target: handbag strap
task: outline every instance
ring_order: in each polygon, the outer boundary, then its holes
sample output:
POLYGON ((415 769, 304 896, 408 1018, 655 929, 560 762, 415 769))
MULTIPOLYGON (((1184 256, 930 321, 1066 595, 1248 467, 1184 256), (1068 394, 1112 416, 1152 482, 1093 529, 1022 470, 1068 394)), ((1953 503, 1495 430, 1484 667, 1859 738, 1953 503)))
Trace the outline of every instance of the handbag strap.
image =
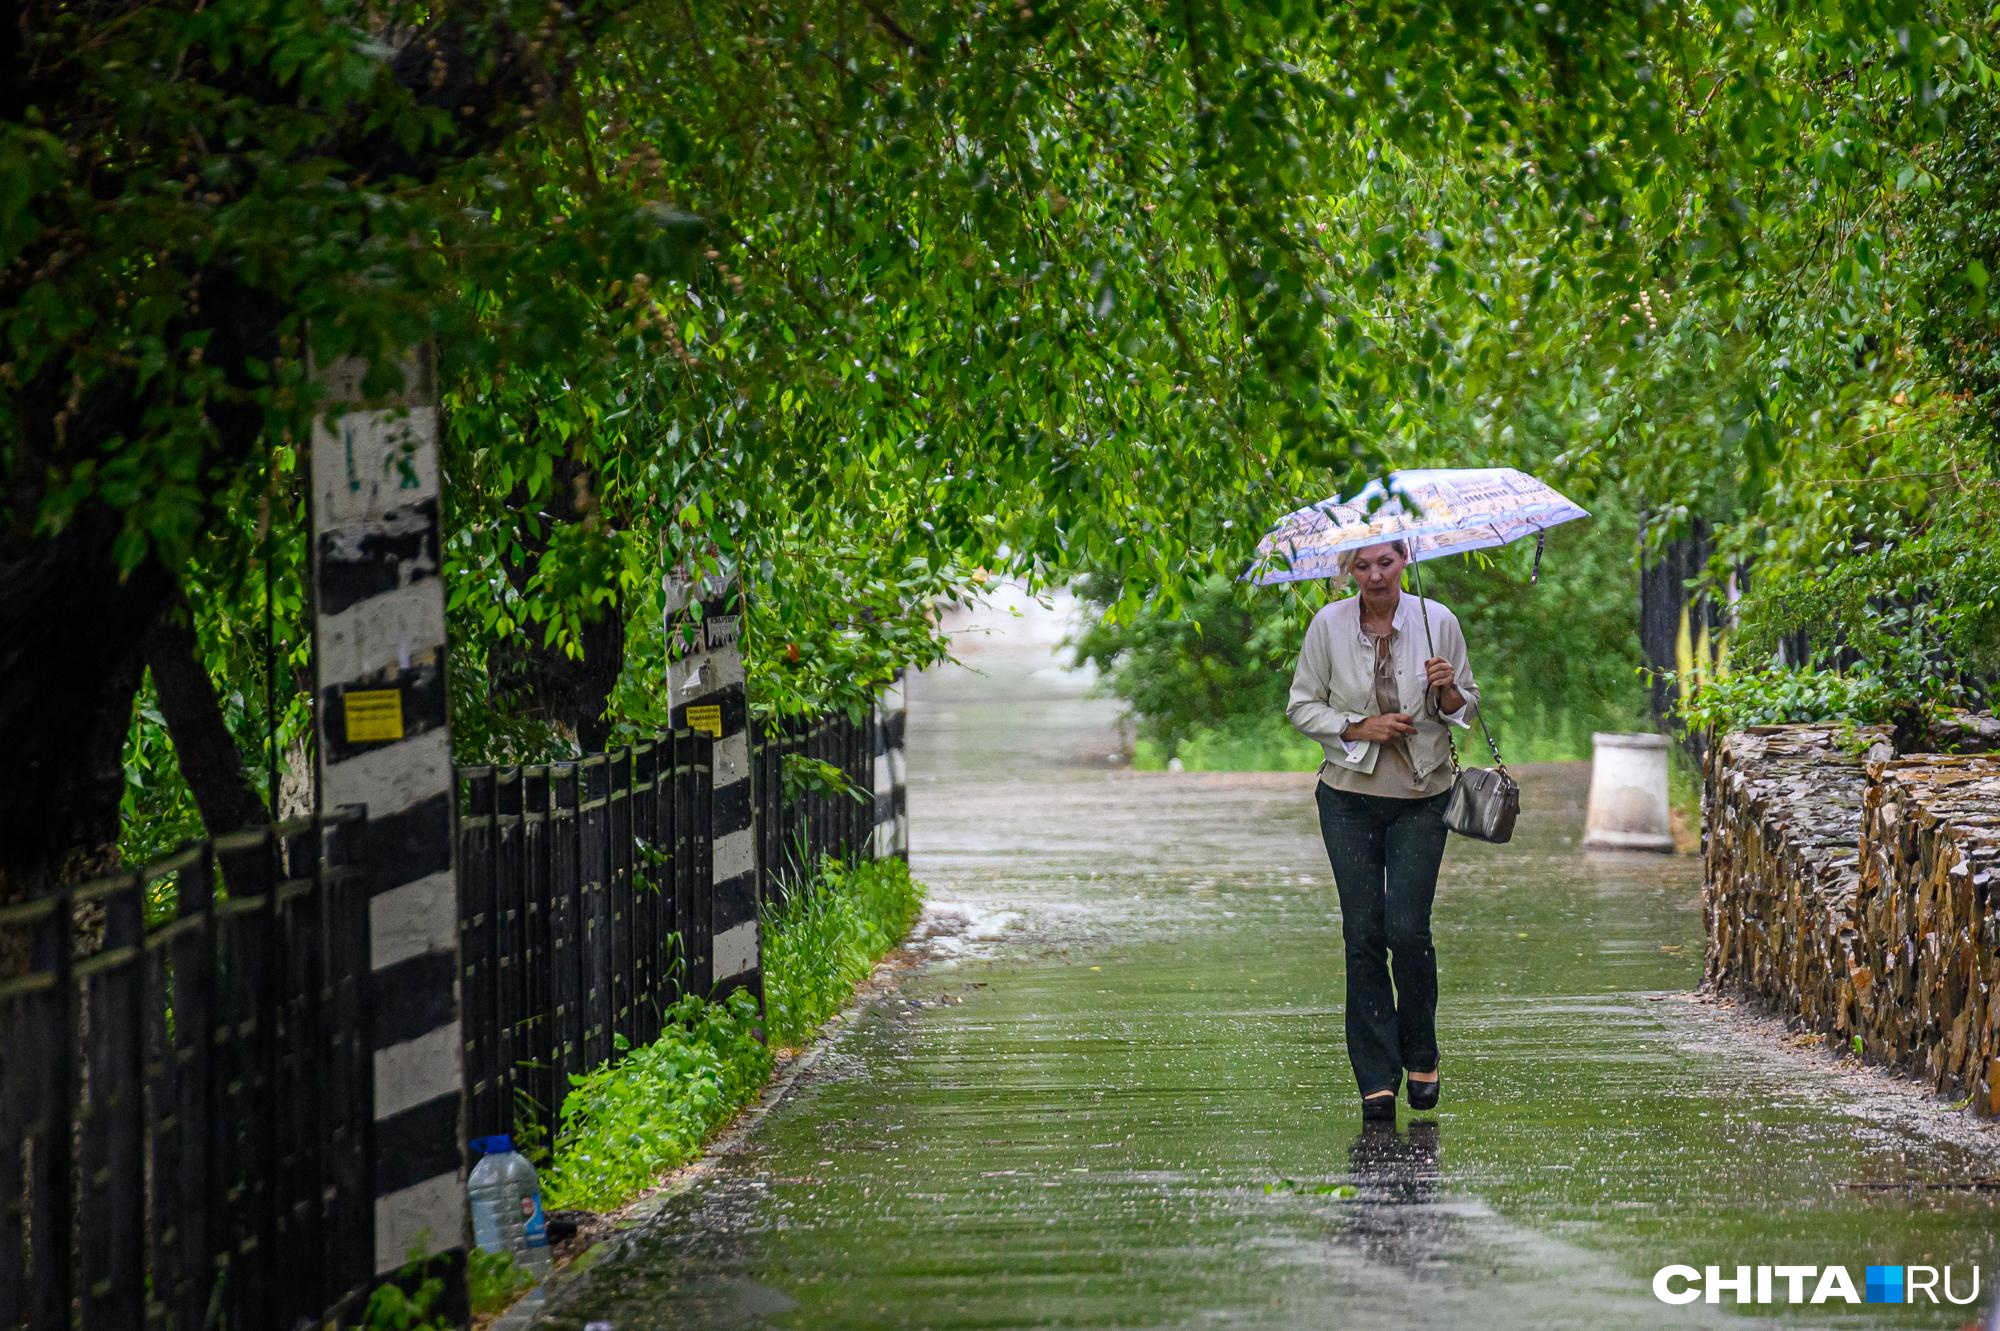
MULTIPOLYGON (((1412 560, 1410 566, 1415 583, 1419 614, 1424 626, 1428 653, 1432 658, 1437 655, 1427 612, 1426 601, 1421 591, 1421 576, 1417 569, 1417 561, 1412 560)), ((1511 779, 1499 750, 1485 722, 1482 710, 1475 705, 1474 714, 1496 765, 1497 770, 1511 779)), ((1434 718, 1443 721, 1440 690, 1426 684, 1426 706, 1434 718)), ((1447 721, 1446 732, 1455 778, 1460 774, 1461 768, 1450 725, 1447 721)))
POLYGON ((1486 725, 1481 710, 1475 705, 1474 714, 1483 735, 1495 762, 1497 770, 1504 775, 1510 775, 1495 741, 1486 725))
MULTIPOLYGON (((1496 769, 1511 780, 1511 776, 1494 740, 1478 708, 1474 706, 1474 714, 1494 760, 1496 769)), ((1455 781, 1462 771, 1450 723, 1445 722, 1446 734, 1455 781)), ((1442 717, 1434 697, 1429 704, 1433 715, 1442 721, 1442 717)))

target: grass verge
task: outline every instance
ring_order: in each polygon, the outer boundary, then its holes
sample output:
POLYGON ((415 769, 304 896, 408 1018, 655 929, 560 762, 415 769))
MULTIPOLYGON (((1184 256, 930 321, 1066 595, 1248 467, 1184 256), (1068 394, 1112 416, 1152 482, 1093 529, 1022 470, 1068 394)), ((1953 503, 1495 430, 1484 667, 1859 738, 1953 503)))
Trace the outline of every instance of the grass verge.
POLYGON ((806 1043, 820 1026, 841 1009, 878 962, 906 936, 922 909, 922 891, 900 859, 853 862, 822 860, 816 876, 787 886, 777 901, 766 906, 763 918, 763 955, 769 1040, 774 1048, 794 1048, 806 1043))
POLYGON ((1186 771, 1315 771, 1324 757, 1320 744, 1298 733, 1283 717, 1229 717, 1222 726, 1199 729, 1171 749, 1160 741, 1142 736, 1134 745, 1132 765, 1135 770, 1163 770, 1177 757, 1186 771))
MULTIPOLYGON (((1219 726, 1200 728, 1171 748, 1155 739, 1141 737, 1134 746, 1132 765, 1135 770, 1163 770, 1176 757, 1187 771, 1314 771, 1324 758, 1320 744, 1299 734, 1282 715, 1226 717, 1219 726)), ((1509 764, 1588 760, 1592 755, 1592 730, 1647 730, 1652 728, 1636 718, 1589 716, 1538 703, 1522 706, 1496 707, 1487 722, 1509 764)), ((1492 761, 1477 727, 1454 731, 1462 763, 1487 767, 1492 761)))

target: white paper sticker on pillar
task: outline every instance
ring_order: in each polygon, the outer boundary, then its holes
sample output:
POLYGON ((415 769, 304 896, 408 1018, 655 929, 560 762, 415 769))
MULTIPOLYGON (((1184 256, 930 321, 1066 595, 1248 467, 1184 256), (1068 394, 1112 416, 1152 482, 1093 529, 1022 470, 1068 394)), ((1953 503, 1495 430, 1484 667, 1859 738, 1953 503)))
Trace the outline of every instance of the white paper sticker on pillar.
POLYGON ((736 612, 737 581, 731 569, 705 574, 696 583, 678 566, 663 579, 669 660, 667 674, 669 705, 676 708, 728 688, 741 687, 740 620, 736 612))

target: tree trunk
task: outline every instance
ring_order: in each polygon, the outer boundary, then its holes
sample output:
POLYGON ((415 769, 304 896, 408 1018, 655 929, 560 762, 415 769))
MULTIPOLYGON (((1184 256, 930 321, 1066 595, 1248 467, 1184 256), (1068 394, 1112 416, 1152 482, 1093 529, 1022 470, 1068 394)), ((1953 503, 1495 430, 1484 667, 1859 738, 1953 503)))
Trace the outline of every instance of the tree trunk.
POLYGON ((169 585, 165 572, 150 560, 121 580, 111 552, 119 516, 96 508, 54 536, 26 542, 0 540, 0 719, 0 904, 41 894, 57 883, 85 878, 115 867, 123 781, 123 755, 142 672, 141 645, 169 585))
POLYGON ((178 591, 148 637, 145 655, 181 771, 190 788, 208 834, 214 836, 262 824, 267 818, 266 810, 249 780, 241 752, 224 719, 212 682, 202 661, 191 610, 178 591))
MULTIPOLYGON (((53 533, 37 525, 47 482, 115 439, 144 435, 147 400, 128 379, 109 379, 71 409, 67 364, 59 358, 16 392, 11 407, 23 427, 4 489, 10 524, 0 531, 0 756, 0 903, 28 897, 115 866, 123 781, 123 754, 150 633, 176 588, 175 574, 151 554, 122 575, 117 550, 125 515, 103 501, 90 500, 53 533)), ((239 384, 246 360, 275 358, 281 310, 270 298, 223 273, 200 282, 213 323, 207 361, 239 384)), ((200 460, 201 475, 230 474, 256 454, 264 418, 255 406, 224 401, 208 409, 213 432, 200 460)), ((220 486, 198 520, 203 529, 214 519, 220 486)))

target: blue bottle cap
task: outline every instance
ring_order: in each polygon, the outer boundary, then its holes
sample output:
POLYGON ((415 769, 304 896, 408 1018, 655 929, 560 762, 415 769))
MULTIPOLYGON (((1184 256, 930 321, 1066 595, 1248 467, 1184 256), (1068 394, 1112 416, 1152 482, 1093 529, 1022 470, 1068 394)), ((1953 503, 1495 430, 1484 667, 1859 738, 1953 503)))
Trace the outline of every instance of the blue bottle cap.
POLYGON ((470 1149, 482 1155, 490 1155, 511 1153, 514 1149, 510 1134, 498 1134, 472 1139, 468 1144, 470 1149))

